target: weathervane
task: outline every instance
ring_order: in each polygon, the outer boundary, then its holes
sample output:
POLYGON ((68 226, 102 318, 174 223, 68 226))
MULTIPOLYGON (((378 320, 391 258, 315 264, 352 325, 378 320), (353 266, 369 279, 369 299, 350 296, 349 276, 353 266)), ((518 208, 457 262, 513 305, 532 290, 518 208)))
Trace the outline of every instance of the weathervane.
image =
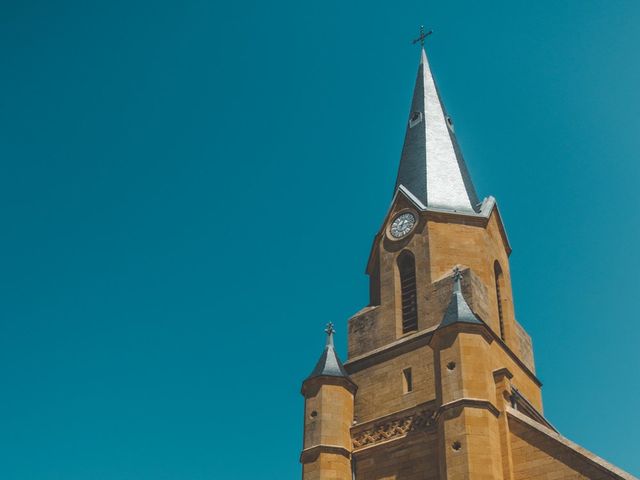
POLYGON ((421 47, 424 47, 424 42, 426 38, 427 37, 433 33, 432 29, 425 33, 423 24, 420 27, 420 33, 419 37, 413 40, 412 43, 413 44, 420 42, 421 47))

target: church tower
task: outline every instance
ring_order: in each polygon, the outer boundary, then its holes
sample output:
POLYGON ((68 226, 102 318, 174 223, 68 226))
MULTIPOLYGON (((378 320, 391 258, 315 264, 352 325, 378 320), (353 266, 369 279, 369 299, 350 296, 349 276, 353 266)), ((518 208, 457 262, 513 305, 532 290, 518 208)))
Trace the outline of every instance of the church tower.
POLYGON ((313 372, 303 383, 304 410, 303 480, 424 480, 627 479, 635 478, 562 437, 544 417, 540 381, 536 376, 531 339, 515 317, 509 265, 511 247, 494 197, 479 201, 455 135, 454 123, 445 110, 423 48, 421 54, 392 203, 372 244, 366 270, 370 283, 370 302, 348 321, 348 360, 342 365, 333 348, 333 326, 328 327, 327 345, 313 372))

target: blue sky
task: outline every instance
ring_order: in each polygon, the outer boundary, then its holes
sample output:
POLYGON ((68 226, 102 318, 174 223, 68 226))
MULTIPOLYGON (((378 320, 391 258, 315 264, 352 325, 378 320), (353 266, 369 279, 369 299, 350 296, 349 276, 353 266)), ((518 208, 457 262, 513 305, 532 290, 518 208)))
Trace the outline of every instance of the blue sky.
POLYGON ((419 54, 410 44, 421 22, 436 32, 427 41, 431 63, 480 196, 496 196, 514 249, 511 259, 517 317, 533 336, 538 373, 544 384, 545 413, 563 434, 632 473, 639 475, 637 398, 639 394, 639 205, 640 5, 635 1, 351 2, 63 1, 54 2, 21 0, 0 3, 0 238, 0 475, 4 480, 270 479, 299 478, 302 399, 298 389, 322 350, 325 322, 336 323, 338 348, 344 358, 347 318, 367 303, 367 280, 363 272, 371 241, 390 202, 419 54))

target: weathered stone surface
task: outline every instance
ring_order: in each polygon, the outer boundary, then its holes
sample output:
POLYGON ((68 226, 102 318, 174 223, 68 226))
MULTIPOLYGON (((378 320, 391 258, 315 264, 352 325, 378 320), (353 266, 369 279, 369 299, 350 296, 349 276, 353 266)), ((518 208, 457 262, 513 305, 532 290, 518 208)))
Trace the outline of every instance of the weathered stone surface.
MULTIPOLYGON (((351 381, 342 375, 341 383, 321 377, 305 387, 305 430, 302 456, 303 480, 422 480, 427 479, 474 480, 634 479, 629 475, 560 436, 543 416, 541 384, 536 376, 531 338, 515 318, 509 261, 511 251, 495 200, 486 198, 481 207, 465 211, 429 209, 406 189, 398 187, 393 203, 373 243, 367 269, 370 280, 370 303, 348 321, 348 361, 343 365, 351 381), (390 224, 400 215, 417 220, 401 239, 390 233, 390 224), (452 299, 454 266, 461 285, 456 284, 456 296, 445 322, 441 321, 452 299)), ((438 165, 438 159, 430 158, 431 165, 438 165)))

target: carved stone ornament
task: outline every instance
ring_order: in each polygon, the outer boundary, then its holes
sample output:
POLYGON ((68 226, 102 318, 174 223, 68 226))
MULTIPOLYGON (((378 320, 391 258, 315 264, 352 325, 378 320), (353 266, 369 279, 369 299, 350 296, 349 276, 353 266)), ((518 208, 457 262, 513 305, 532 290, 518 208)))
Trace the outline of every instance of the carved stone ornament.
POLYGON ((424 430, 433 425, 435 414, 432 410, 424 410, 399 419, 386 421, 388 422, 376 424, 370 428, 355 434, 352 440, 354 448, 360 448, 396 438, 403 437, 413 431, 424 430))

